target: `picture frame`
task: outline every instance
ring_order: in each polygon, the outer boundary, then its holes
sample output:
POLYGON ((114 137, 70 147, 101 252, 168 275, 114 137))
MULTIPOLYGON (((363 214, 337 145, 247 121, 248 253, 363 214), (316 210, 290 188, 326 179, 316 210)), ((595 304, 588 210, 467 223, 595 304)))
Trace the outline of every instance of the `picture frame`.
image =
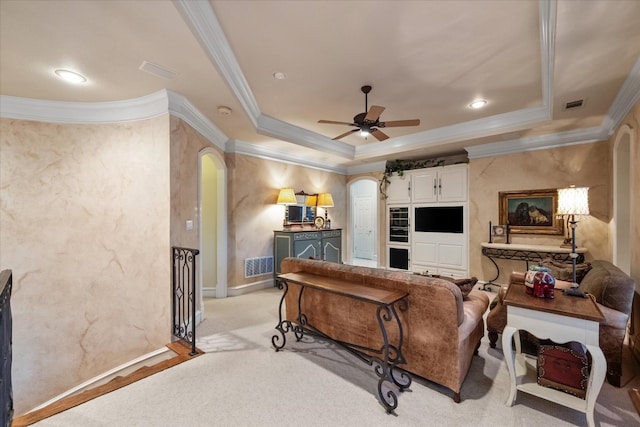
POLYGON ((556 216, 558 197, 557 189, 540 189, 542 190, 508 191, 499 192, 499 220, 501 224, 509 224, 509 234, 533 234, 564 235, 563 221, 556 216))

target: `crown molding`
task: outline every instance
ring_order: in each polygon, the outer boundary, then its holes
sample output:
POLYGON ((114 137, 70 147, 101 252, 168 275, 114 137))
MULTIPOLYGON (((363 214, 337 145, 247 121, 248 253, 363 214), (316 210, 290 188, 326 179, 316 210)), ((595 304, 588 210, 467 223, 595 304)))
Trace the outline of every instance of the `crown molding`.
POLYGON ((399 149, 406 150, 413 150, 429 146, 436 146, 441 144, 473 138, 479 138, 503 132, 507 132, 529 127, 533 125, 550 119, 550 112, 547 107, 541 106, 510 112, 426 131, 402 137, 388 139, 384 141, 356 147, 356 158, 395 154, 399 149))
POLYGON ((257 131, 261 134, 282 140, 294 143, 298 145, 335 155, 349 159, 353 159, 356 151, 355 147, 340 141, 335 141, 311 131, 292 125, 288 123, 263 114, 258 117, 258 124, 257 131))
POLYGON ((355 175, 367 173, 381 173, 385 172, 387 161, 385 160, 382 161, 372 162, 364 164, 349 166, 347 168, 347 175, 355 175))
POLYGON ((607 140, 610 136, 608 132, 601 127, 596 127, 592 128, 566 132, 498 142, 475 146, 465 147, 470 159, 505 155, 566 146, 584 144, 607 140))
POLYGON ((126 100, 102 102, 70 102, 42 100, 9 96, 0 96, 0 117, 44 122, 61 123, 92 124, 126 122, 152 118, 168 113, 168 96, 165 89, 145 96, 126 100))
POLYGON ((260 145, 248 143, 231 139, 226 142, 225 152, 245 155, 278 162, 291 164, 304 167, 345 175, 347 174, 347 167, 338 164, 311 160, 307 157, 296 156, 286 152, 279 151, 260 145))
POLYGON ((225 80, 256 128, 258 127, 257 121, 261 113, 255 98, 231 48, 224 32, 209 1, 174 0, 174 4, 181 13, 197 38, 203 45, 205 51, 225 80))
POLYGON ((602 127, 612 134, 640 98, 640 56, 635 63, 620 89, 614 101, 608 111, 607 117, 603 121, 602 127))
POLYGON ((194 106, 183 96, 177 93, 171 91, 167 91, 169 100, 168 107, 170 113, 178 118, 182 119, 214 145, 224 151, 225 145, 229 138, 211 122, 194 106))
POLYGON ((542 0, 539 2, 541 49, 541 71, 542 83, 543 105, 549 109, 549 118, 552 114, 553 84, 554 78, 555 48, 555 40, 557 7, 557 0, 542 0))

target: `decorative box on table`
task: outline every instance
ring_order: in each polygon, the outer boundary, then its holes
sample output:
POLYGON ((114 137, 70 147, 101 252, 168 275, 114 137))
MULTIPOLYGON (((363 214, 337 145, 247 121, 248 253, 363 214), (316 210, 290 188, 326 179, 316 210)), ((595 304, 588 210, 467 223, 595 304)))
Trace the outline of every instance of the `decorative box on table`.
POLYGON ((537 366, 538 376, 538 384, 563 391, 574 395, 583 399, 585 398, 589 375, 589 362, 584 348, 580 343, 574 342, 570 342, 562 345, 555 344, 545 345, 539 345, 537 366))

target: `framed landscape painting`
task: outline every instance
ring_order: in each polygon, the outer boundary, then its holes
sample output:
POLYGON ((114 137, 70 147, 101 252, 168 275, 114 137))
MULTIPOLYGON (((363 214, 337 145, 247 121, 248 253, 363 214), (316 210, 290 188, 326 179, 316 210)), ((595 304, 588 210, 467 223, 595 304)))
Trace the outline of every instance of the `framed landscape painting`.
POLYGON ((541 190, 513 191, 503 192, 499 192, 499 220, 501 224, 509 224, 509 234, 540 234, 563 235, 563 220, 556 217, 558 197, 557 189, 545 189, 541 190))

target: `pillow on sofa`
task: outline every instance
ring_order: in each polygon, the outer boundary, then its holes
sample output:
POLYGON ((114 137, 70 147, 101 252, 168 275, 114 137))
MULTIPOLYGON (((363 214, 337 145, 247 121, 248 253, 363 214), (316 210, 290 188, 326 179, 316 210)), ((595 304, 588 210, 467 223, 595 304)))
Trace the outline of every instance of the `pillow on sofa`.
MULTIPOLYGON (((543 266, 550 269, 553 276, 558 280, 573 282, 573 267, 571 263, 566 263, 555 260, 551 258, 545 258, 542 262, 543 266)), ((591 270, 591 263, 584 263, 576 264, 576 282, 579 284, 587 273, 591 270)))
POLYGON ((464 300, 468 295, 476 284, 478 280, 475 276, 470 278, 460 279, 450 280, 458 286, 461 292, 464 300))

